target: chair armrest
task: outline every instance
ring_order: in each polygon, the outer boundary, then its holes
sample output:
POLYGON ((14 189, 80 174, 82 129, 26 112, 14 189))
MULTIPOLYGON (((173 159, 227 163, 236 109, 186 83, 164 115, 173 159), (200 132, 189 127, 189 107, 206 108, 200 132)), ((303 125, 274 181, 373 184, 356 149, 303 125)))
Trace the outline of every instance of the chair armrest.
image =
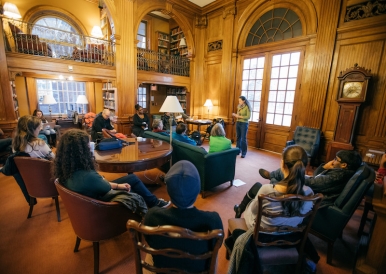
POLYGON ((291 145, 295 145, 295 141, 293 140, 288 141, 286 143, 286 147, 291 145))

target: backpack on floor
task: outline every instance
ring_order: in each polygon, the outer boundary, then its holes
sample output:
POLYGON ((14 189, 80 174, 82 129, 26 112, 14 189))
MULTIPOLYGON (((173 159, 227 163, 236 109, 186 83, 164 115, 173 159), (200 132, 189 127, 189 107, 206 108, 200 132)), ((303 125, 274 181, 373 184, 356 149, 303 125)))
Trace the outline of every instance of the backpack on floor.
POLYGON ((194 131, 191 133, 191 137, 190 138, 195 141, 198 146, 200 146, 202 144, 201 135, 199 131, 194 131))

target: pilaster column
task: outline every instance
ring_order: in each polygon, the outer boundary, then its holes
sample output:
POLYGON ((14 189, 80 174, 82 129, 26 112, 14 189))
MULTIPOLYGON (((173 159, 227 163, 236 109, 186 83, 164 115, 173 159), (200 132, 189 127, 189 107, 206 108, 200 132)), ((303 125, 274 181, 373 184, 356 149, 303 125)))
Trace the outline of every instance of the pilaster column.
POLYGON ((136 31, 134 26, 135 8, 136 0, 115 0, 116 14, 116 19, 115 23, 120 25, 116 26, 117 33, 114 38, 116 43, 116 75, 117 81, 116 83, 118 95, 118 108, 116 114, 118 116, 122 116, 130 113, 134 113, 134 109, 137 87, 136 46, 136 31))
POLYGON ((313 63, 312 76, 311 75, 312 82, 310 83, 309 90, 302 92, 308 92, 313 94, 309 98, 307 112, 304 116, 305 118, 305 126, 320 128, 322 124, 323 115, 324 111, 330 73, 334 51, 337 27, 340 15, 341 1, 331 0, 325 0, 321 5, 321 12, 319 17, 317 35, 315 47, 315 55, 313 63))

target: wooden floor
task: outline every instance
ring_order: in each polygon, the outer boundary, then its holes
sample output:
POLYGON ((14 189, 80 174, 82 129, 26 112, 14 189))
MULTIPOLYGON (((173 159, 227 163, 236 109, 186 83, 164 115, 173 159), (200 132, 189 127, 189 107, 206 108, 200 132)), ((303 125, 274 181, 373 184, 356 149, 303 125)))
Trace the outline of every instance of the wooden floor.
MULTIPOLYGON (((38 274, 61 273, 93 273, 93 251, 91 242, 81 242, 79 253, 74 253, 75 236, 64 205, 60 203, 62 221, 57 223, 54 200, 50 199, 39 199, 31 219, 26 219, 29 208, 18 186, 12 178, 0 174, 0 273, 12 274, 27 273, 38 274)), ((240 179, 247 184, 237 187, 231 187, 226 183, 214 189, 206 199, 198 198, 195 205, 199 209, 218 212, 222 219, 225 231, 227 231, 227 220, 234 217, 233 205, 240 202, 247 190, 257 181, 268 184, 268 181, 261 178, 258 172, 258 168, 274 169, 278 167, 280 162, 280 155, 256 149, 250 149, 245 159, 238 157, 236 167, 236 179, 240 179)), ((362 210, 358 209, 344 231, 343 239, 336 242, 333 257, 333 266, 326 264, 326 257, 327 245, 313 236, 311 238, 321 256, 321 260, 318 265, 317 272, 329 274, 340 273, 352 273, 356 247, 358 242, 356 235, 362 210)), ((135 269, 132 252, 132 248, 127 232, 118 237, 101 243, 100 248, 100 273, 133 273, 135 269)), ((156 169, 136 174, 147 184, 154 194, 165 199, 169 199, 165 185, 157 179, 161 172, 156 169)), ((225 249, 223 245, 219 253, 217 273, 227 273, 228 262, 225 258, 225 249)), ((103 173, 106 178, 110 180, 124 175, 103 173)), ((284 271, 275 273, 288 273, 284 271)), ((222 172, 218 170, 212 172, 222 172)))

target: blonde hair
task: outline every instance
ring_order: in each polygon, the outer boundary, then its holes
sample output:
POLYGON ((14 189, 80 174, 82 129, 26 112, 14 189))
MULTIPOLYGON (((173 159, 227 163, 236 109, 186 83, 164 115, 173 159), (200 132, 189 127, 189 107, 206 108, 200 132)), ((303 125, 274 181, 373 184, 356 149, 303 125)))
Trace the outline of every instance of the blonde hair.
POLYGON ((20 152, 24 152, 26 148, 27 144, 29 144, 32 146, 36 144, 41 145, 45 144, 43 140, 35 136, 34 133, 37 128, 41 126, 41 119, 38 118, 34 116, 28 115, 21 117, 18 122, 17 127, 16 134, 12 142, 12 146, 14 150, 20 152))
POLYGON ((163 127, 163 124, 161 119, 154 119, 152 124, 152 128, 154 129, 158 129, 160 126, 162 130, 163 127))

